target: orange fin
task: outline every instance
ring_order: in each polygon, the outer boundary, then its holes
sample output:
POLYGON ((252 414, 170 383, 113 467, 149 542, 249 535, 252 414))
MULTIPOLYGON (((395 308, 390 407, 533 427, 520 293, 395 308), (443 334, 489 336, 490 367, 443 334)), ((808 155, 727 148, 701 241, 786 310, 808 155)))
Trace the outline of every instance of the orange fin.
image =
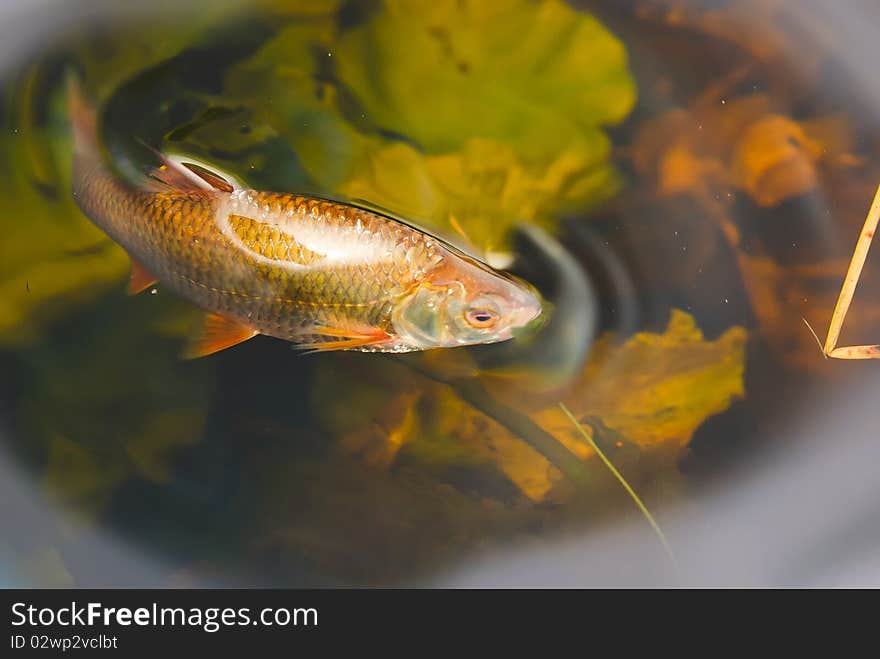
POLYGON ((206 314, 204 321, 198 331, 194 333, 184 352, 184 358, 189 359, 206 356, 233 346, 252 338, 260 332, 234 321, 215 314, 206 314))
POLYGON ((296 347, 302 349, 308 353, 324 352, 355 349, 370 346, 374 346, 389 342, 393 337, 383 330, 374 328, 365 328, 361 331, 324 327, 315 327, 310 329, 309 334, 314 335, 332 337, 338 337, 337 340, 297 343, 296 347))
POLYGON ((179 191, 218 190, 225 192, 232 192, 237 186, 225 177, 202 165, 192 162, 183 162, 162 153, 143 142, 140 142, 162 163, 147 174, 147 178, 165 185, 179 191))
POLYGON ((191 179, 183 168, 173 165, 163 164, 149 172, 148 177, 165 185, 176 190, 183 191, 192 191, 209 189, 209 185, 203 185, 198 182, 191 179))
POLYGON ((131 270, 129 282, 127 290, 130 295, 135 295, 154 285, 159 280, 139 262, 132 258, 131 261, 131 270))
POLYGON ((230 182, 215 172, 195 163, 189 162, 183 162, 180 164, 209 184, 212 188, 226 192, 233 192, 235 188, 230 182))

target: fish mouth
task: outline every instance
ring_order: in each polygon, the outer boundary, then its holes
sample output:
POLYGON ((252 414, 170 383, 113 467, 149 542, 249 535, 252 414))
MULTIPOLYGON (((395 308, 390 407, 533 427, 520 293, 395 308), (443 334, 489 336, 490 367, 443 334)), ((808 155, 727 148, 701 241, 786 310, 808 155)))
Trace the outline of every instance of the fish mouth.
POLYGON ((520 292, 520 298, 510 324, 511 329, 518 330, 533 326, 537 320, 542 325, 545 319, 545 304, 543 299, 535 288, 526 282, 522 281, 518 281, 520 292))

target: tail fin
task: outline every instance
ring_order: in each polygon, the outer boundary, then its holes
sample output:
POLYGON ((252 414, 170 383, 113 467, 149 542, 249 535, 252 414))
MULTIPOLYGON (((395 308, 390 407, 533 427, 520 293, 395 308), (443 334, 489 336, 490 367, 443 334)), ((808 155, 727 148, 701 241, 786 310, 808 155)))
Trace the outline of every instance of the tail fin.
POLYGON ((74 141, 74 152, 81 155, 98 153, 97 125, 96 112, 93 106, 84 94, 80 80, 77 74, 69 71, 66 82, 68 111, 74 141))

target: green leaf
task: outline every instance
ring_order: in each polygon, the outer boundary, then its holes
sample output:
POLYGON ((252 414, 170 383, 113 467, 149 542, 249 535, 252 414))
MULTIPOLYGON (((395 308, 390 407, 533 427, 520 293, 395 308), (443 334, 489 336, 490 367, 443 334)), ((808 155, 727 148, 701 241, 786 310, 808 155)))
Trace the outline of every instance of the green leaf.
MULTIPOLYGON (((366 139, 340 115, 337 109, 338 94, 335 86, 321 78, 319 57, 328 58, 337 27, 331 17, 319 16, 295 21, 284 28, 253 57, 232 69, 225 79, 224 101, 237 103, 250 109, 257 125, 269 128, 294 150, 309 178, 320 182, 326 193, 348 175, 355 156, 366 139)), ((214 144, 223 144, 228 135, 219 124, 211 134, 214 144)), ((286 189, 298 184, 301 191, 304 181, 288 181, 286 189)), ((257 172, 258 176, 272 180, 272 172, 257 172)))
MULTIPOLYGON (((128 268, 128 260, 125 254, 79 212, 68 193, 61 199, 48 198, 27 180, 27 172, 15 171, 0 183, 0 212, 10 220, 4 223, 4 235, 0 245, 0 346, 13 345, 38 339, 43 328, 69 311, 95 299, 124 278, 128 268)), ((8 139, 0 141, 0 145, 14 160, 21 155, 18 145, 8 139)))
POLYGON ((353 90, 371 120, 386 130, 408 136, 431 153, 459 149, 469 137, 493 138, 514 146, 519 154, 529 158, 545 156, 572 139, 579 139, 581 131, 621 121, 633 107, 635 91, 623 45, 592 16, 579 12, 559 0, 501 0, 489 3, 476 0, 441 0, 428 4, 411 0, 386 0, 384 7, 365 24, 344 34, 333 53, 340 79, 353 90))

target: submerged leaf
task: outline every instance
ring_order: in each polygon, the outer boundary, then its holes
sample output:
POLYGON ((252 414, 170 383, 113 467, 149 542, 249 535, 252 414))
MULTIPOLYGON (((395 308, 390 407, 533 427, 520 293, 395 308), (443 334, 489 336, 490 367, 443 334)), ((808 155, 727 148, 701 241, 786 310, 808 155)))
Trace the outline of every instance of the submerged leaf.
POLYGON ((439 155, 425 155, 405 143, 391 143, 367 152, 351 178, 339 185, 340 192, 351 198, 367 199, 402 216, 451 233, 456 222, 464 229, 470 242, 484 252, 505 249, 512 229, 517 222, 529 222, 549 227, 558 213, 575 208, 582 209, 618 190, 619 182, 611 166, 592 166, 595 152, 588 143, 581 141, 570 145, 551 158, 539 162, 523 163, 510 146, 487 139, 471 139, 465 143, 460 151, 439 155))
POLYGON ((813 190, 818 184, 818 165, 852 165, 858 160, 849 153, 853 142, 851 132, 839 118, 827 117, 809 122, 797 122, 783 115, 767 114, 749 125, 736 144, 731 165, 733 178, 736 184, 744 189, 759 206, 773 207, 788 199, 813 190))
POLYGON ((688 109, 676 109, 643 124, 636 136, 631 153, 634 164, 641 173, 654 177, 661 196, 691 195, 698 199, 704 198, 712 190, 719 199, 729 200, 732 190, 742 190, 759 206, 772 207, 796 196, 810 192, 817 187, 820 168, 849 167, 859 161, 851 152, 854 144, 853 130, 841 117, 832 115, 801 122, 780 112, 766 94, 754 94, 736 98, 714 99, 701 97, 688 109))
POLYGON ((325 176, 318 179, 347 197, 365 199, 410 219, 449 232, 460 225, 470 243, 484 254, 507 251, 511 227, 517 222, 535 222, 549 228, 557 214, 574 209, 582 211, 613 195, 620 187, 616 172, 607 162, 611 144, 600 127, 619 121, 631 110, 635 94, 623 47, 597 20, 556 0, 508 0, 498 3, 440 1, 429 8, 403 0, 388 0, 365 24, 343 32, 331 54, 336 72, 364 109, 363 120, 407 141, 391 142, 383 138, 360 143, 346 177, 338 182, 325 176))
MULTIPOLYGON (((320 15, 296 21, 285 27, 250 59, 233 68, 226 76, 223 99, 248 107, 258 125, 267 126, 289 146, 311 179, 320 182, 329 189, 348 173, 358 145, 365 140, 337 111, 337 92, 334 86, 320 78, 318 57, 329 52, 336 34, 336 26, 332 16, 320 15)), ((214 146, 223 145, 226 133, 222 126, 215 125, 211 136, 214 146)), ((247 141, 255 142, 254 126, 248 125, 247 141)), ((288 180, 287 186, 294 185, 295 181, 288 180)))
MULTIPOLYGON (((667 467, 674 464, 695 431, 708 417, 721 412, 743 394, 746 330, 733 326, 715 341, 706 340, 692 316, 674 309, 665 333, 642 332, 621 343, 610 333, 599 340, 583 372, 562 398, 578 419, 596 420, 585 425, 586 432, 596 425, 606 437, 614 437, 615 460, 623 459, 624 467, 640 455, 650 456, 667 467)), ((387 374, 367 386, 351 381, 341 388, 332 374, 316 393, 325 401, 332 401, 325 427, 333 428, 345 453, 362 455, 368 463, 390 466, 406 457, 448 475, 465 465, 498 470, 529 499, 536 501, 564 498, 569 490, 559 468, 497 421, 467 404, 454 387, 423 381, 414 387, 413 376, 396 364, 375 372, 387 374), (355 421, 359 418, 374 418, 371 431, 355 421), (376 386, 386 392, 383 398, 376 395, 376 386), (346 419, 345 426, 338 426, 340 416, 346 419)), ((536 409, 531 417, 576 456, 586 461, 595 455, 554 401, 538 405, 523 402, 522 407, 536 409)), ((602 465, 592 465, 598 474, 604 473, 602 465)))
POLYGON ((141 479, 159 484, 168 480, 180 450, 200 439, 212 390, 212 368, 210 362, 184 363, 178 358, 180 337, 160 338, 151 327, 152 319, 178 316, 180 309, 152 296, 125 299, 121 292, 116 302, 105 302, 109 309, 93 309, 68 323, 63 331, 65 341, 54 335, 46 342, 19 352, 17 362, 29 394, 19 399, 17 413, 19 429, 30 439, 29 450, 35 456, 45 455, 44 487, 59 499, 89 516, 101 513, 115 490, 129 479, 141 479))
MULTIPOLYGON (((124 253, 81 214, 67 195, 59 200, 48 198, 29 185, 19 171, 0 182, 0 213, 11 219, 3 226, 4 235, 0 245, 0 346, 34 341, 46 326, 71 310, 94 299, 124 278, 128 268, 128 260, 124 253)), ((7 149, 14 158, 17 152, 14 145, 0 139, 0 149, 7 149)))
MULTIPOLYGON (((708 417, 723 411, 736 399, 744 396, 744 375, 746 331, 741 327, 732 327, 714 341, 707 341, 691 315, 674 309, 664 334, 638 333, 620 346, 612 335, 603 336, 594 348, 593 356, 583 375, 564 400, 578 418, 595 416, 633 442, 645 448, 667 446, 675 451, 686 446, 697 428, 708 417)), ((572 435, 569 421, 560 410, 551 407, 535 417, 558 436, 572 435)))
MULTIPOLYGON (((583 373, 562 399, 578 419, 595 419, 605 434, 617 435, 616 447, 622 449, 632 446, 660 462, 674 464, 698 427, 708 418, 727 409, 734 400, 744 396, 744 376, 746 331, 741 327, 733 327, 714 341, 707 341, 691 315, 674 309, 664 334, 640 333, 620 344, 611 333, 600 338, 583 373)), ((544 457, 529 449, 533 457, 527 468, 519 457, 517 471, 506 471, 531 498, 542 498, 551 492, 562 476, 544 457), (533 475, 544 475, 536 489, 533 475)), ((550 432, 573 453, 583 459, 594 458, 594 451, 579 438, 580 429, 573 428, 569 418, 555 403, 531 415, 537 423, 550 432)), ((592 424, 586 423, 584 429, 596 439, 592 424)), ((506 460, 505 454, 498 453, 498 460, 506 460)))
POLYGON ((621 120, 633 105, 636 90, 628 72, 624 47, 591 15, 579 12, 559 0, 505 0, 489 3, 472 0, 440 0, 429 5, 413 0, 388 0, 368 22, 345 33, 333 53, 341 80, 354 91, 370 119, 385 129, 408 136, 431 153, 459 149, 468 138, 479 137, 502 140, 526 158, 547 156, 548 150, 587 130, 621 120))

